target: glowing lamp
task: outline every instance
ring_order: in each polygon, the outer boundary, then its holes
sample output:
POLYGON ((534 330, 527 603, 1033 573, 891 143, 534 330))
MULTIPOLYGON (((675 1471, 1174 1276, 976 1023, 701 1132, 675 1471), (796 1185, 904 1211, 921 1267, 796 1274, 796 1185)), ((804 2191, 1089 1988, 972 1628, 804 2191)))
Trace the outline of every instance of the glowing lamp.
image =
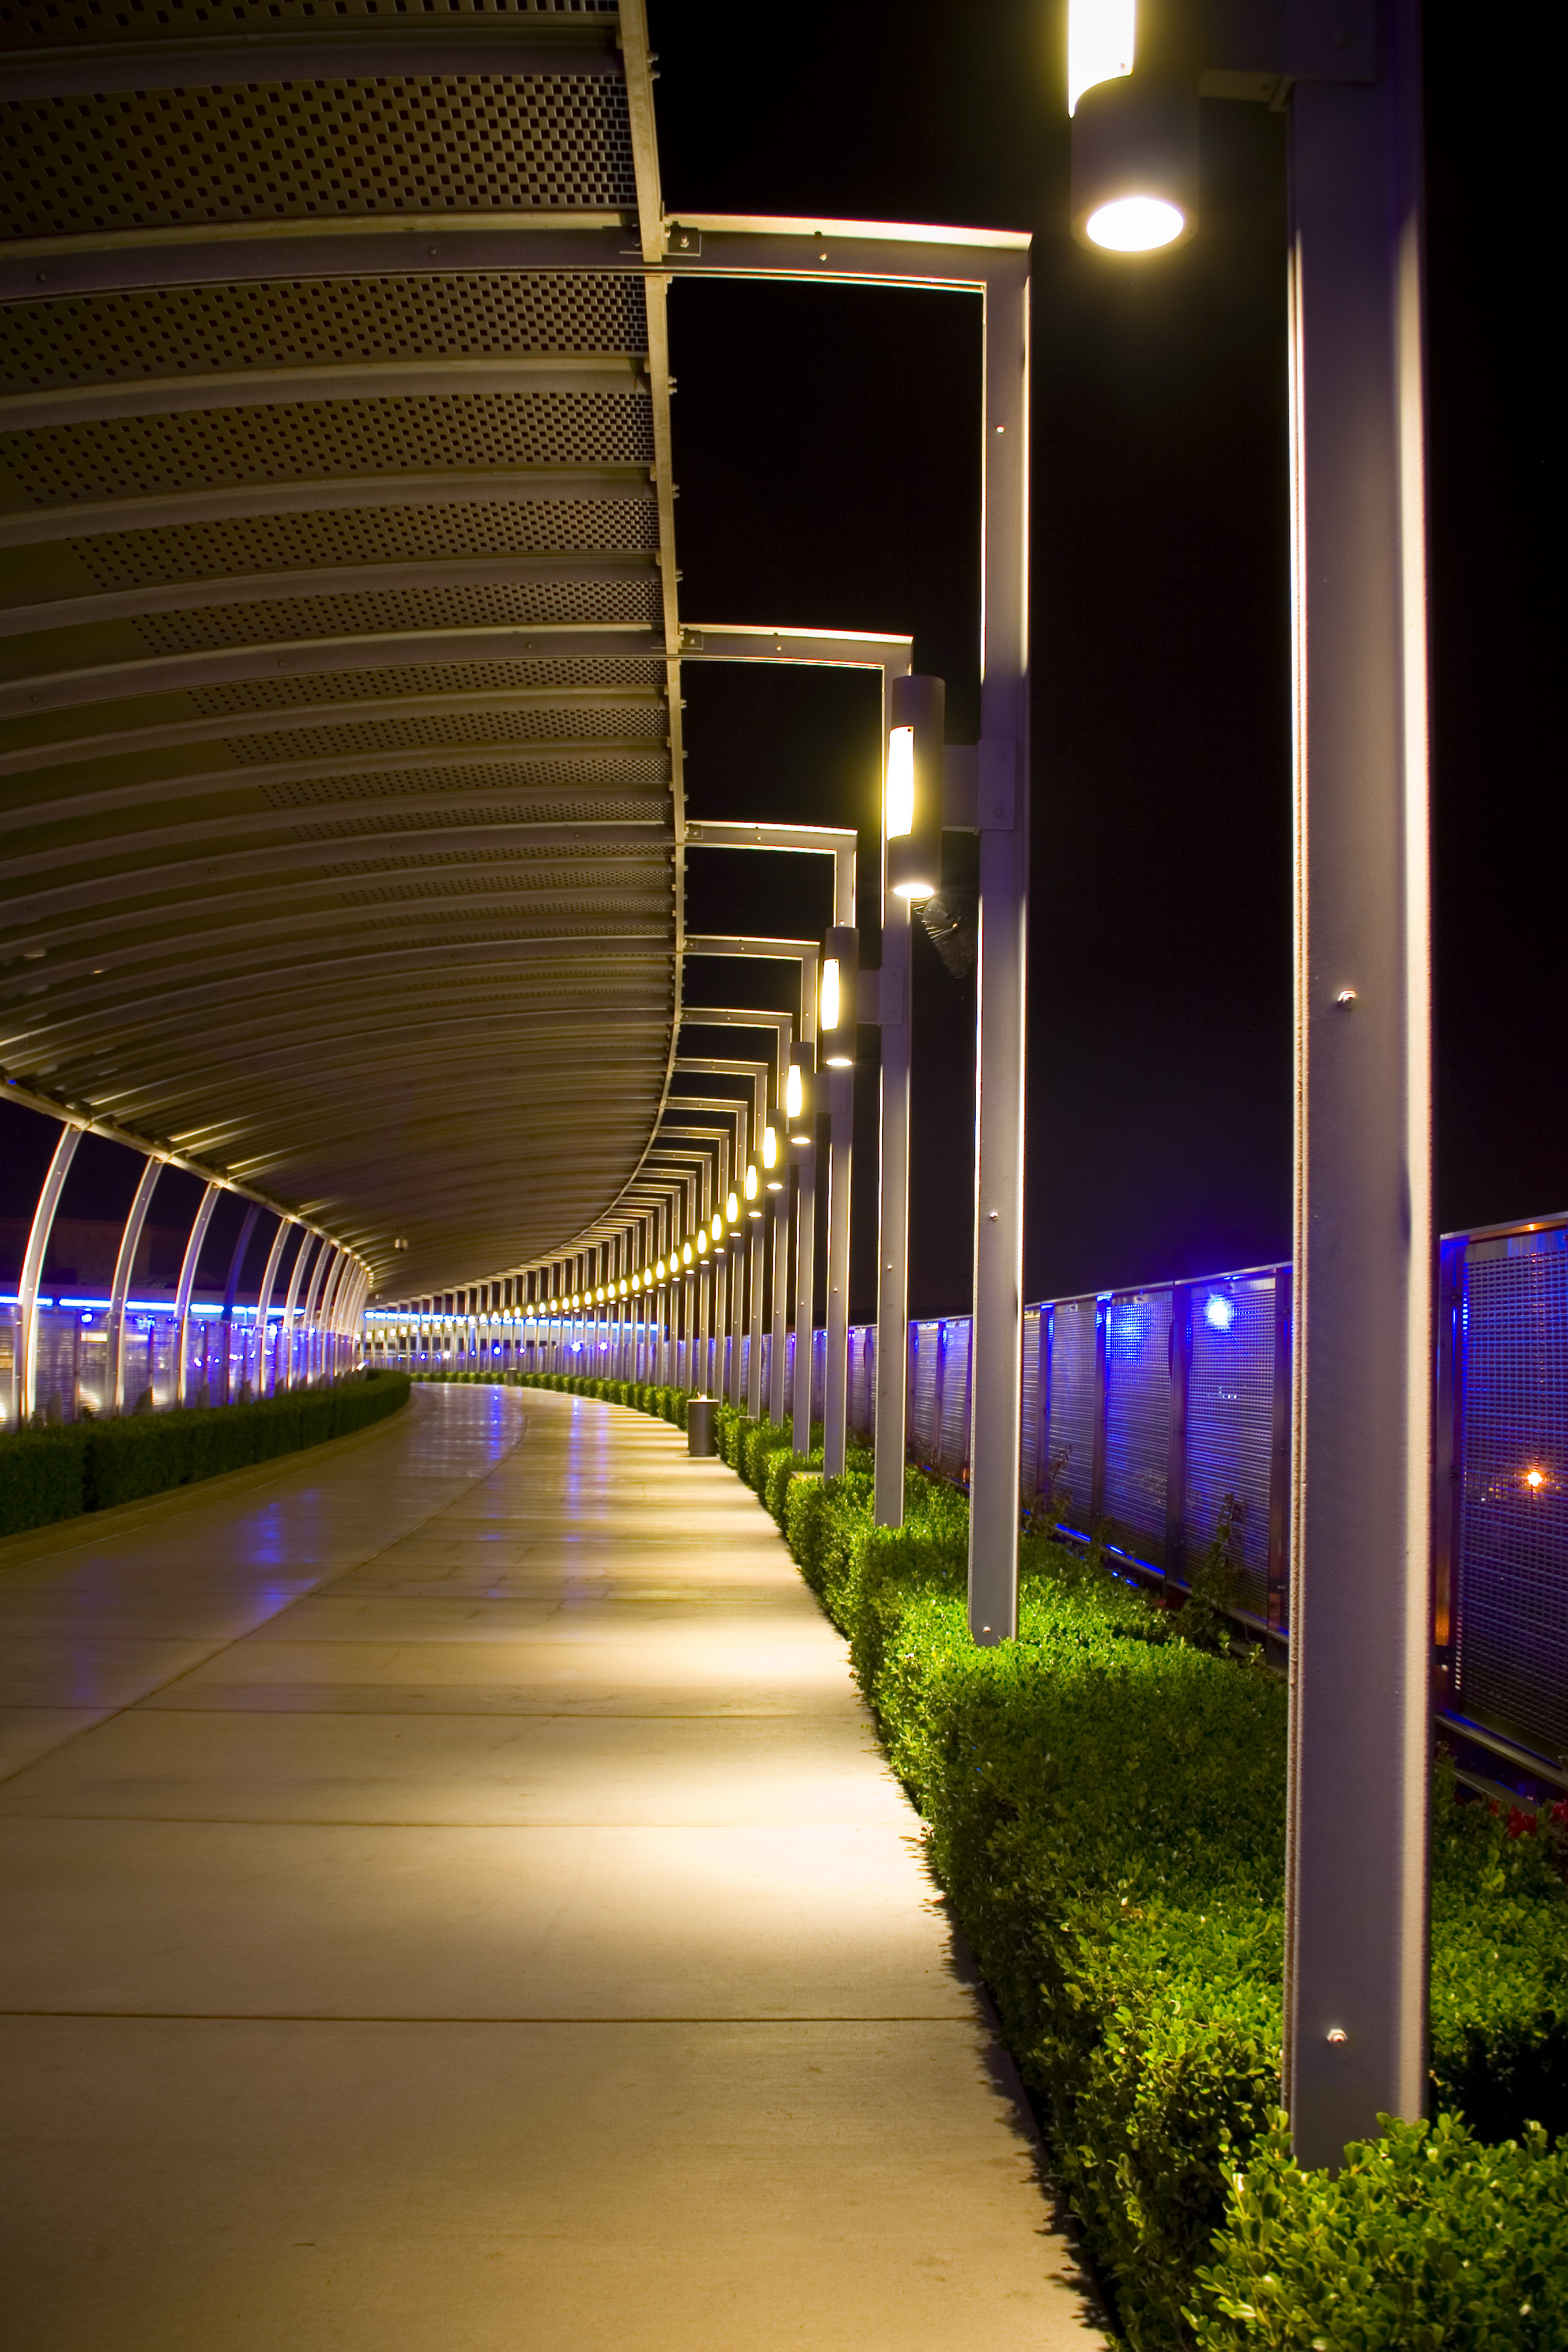
POLYGON ((727 1195, 725 1213, 726 1222, 732 1227, 740 1221, 740 1207, 737 1192, 731 1189, 727 1195))
POLYGON ((945 688, 940 678, 911 676, 892 680, 890 691, 891 724, 888 745, 884 805, 888 887, 910 901, 931 898, 940 885, 945 688))
POLYGON ((825 936, 820 967, 818 1016, 825 1062, 828 1067, 850 1067, 854 1063, 858 962, 858 937, 854 926, 834 925, 825 936))
POLYGON ((777 1166, 779 1149, 777 1130, 771 1122, 763 1129, 761 1139, 763 1167, 770 1171, 777 1166))
POLYGON ((1215 1330, 1226 1332, 1231 1328, 1235 1318, 1235 1308, 1231 1300, 1215 1293, 1205 1301, 1205 1320, 1215 1330))
POLYGON ((660 1257, 657 1264, 655 1271, 657 1281, 661 1285, 666 1281, 666 1266, 664 1259, 660 1257))
POLYGON ((1101 252, 1131 256, 1171 249, 1194 235, 1197 220, 1198 142, 1198 90, 1195 72, 1183 76, 1144 71, 1099 80, 1080 93, 1073 114, 1071 226, 1079 243, 1101 252))
POLYGON ((1532 1468, 1525 1474, 1525 1485, 1532 1490, 1540 1490, 1546 1483, 1544 1474, 1537 1468, 1532 1468))
POLYGON ((804 1100, 805 1093, 803 1075, 800 1065, 792 1061, 786 1075, 785 1103, 786 1118, 792 1122, 799 1119, 804 1114, 804 1100))
POLYGON ((709 1234, 706 1223, 698 1229, 696 1239, 696 1250, 699 1256, 706 1256, 709 1246, 709 1234))
POLYGON ((689 1266, 693 1263, 693 1254, 691 1243, 688 1241, 682 1246, 680 1255, 682 1265, 689 1266))
POLYGON ((743 1187, 745 1198, 748 1203, 755 1202, 758 1196, 760 1188, 759 1173, 756 1162, 749 1162, 745 1171, 743 1187))
POLYGON ((711 1221, 710 1234, 712 1242, 717 1245, 721 1240, 723 1235, 724 1223, 722 1215, 715 1212, 711 1221))

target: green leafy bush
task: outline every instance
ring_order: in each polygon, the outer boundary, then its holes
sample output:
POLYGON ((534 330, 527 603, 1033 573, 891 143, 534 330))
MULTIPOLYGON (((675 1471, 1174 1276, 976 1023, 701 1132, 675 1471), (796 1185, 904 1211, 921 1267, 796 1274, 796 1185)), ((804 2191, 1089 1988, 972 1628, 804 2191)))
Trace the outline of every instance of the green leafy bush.
POLYGON ((1296 2168, 1281 2115, 1254 2150, 1246 2173, 1235 2176, 1212 2263, 1200 2269, 1190 2320, 1202 2352, 1559 2352, 1568 2341, 1568 2149, 1552 2150, 1539 2127, 1519 2143, 1483 2145, 1455 2116, 1445 2115, 1432 2126, 1385 2120, 1380 2139, 1352 2147, 1338 2177, 1296 2168))
POLYGON ((21 1432, 0 1439, 0 1533, 18 1532, 86 1511, 104 1508, 317 1444, 375 1423, 407 1402, 410 1377, 401 1372, 374 1372, 323 1390, 293 1391, 260 1402, 84 1421, 61 1429, 21 1432))

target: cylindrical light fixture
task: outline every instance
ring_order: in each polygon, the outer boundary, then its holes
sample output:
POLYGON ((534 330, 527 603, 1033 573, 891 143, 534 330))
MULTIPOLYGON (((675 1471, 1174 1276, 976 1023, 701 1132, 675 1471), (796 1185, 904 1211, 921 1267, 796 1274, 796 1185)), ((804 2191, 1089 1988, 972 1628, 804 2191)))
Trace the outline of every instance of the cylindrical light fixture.
POLYGON ((759 1171, 756 1163, 753 1160, 748 1163, 744 1174, 743 1186, 745 1201, 750 1204, 757 1200, 760 1188, 759 1171))
POLYGON ((942 803, 945 699, 944 681, 937 677, 910 676, 892 679, 884 800, 888 887, 910 900, 926 899, 937 892, 941 880, 942 803))
POLYGON ((1186 48, 1192 27, 1180 11, 1151 12, 1152 22, 1137 26, 1135 0, 1068 0, 1068 111, 1072 118, 1071 226, 1079 243, 1102 252, 1133 255, 1170 249, 1194 235, 1198 218, 1198 68, 1186 48))
POLYGON ((698 1227, 695 1244, 697 1255, 700 1256, 706 1256, 709 1246, 709 1233, 706 1224, 698 1227))
POLYGON ((682 1244, 680 1258, 683 1266, 689 1266, 693 1262, 693 1252, 691 1243, 688 1241, 682 1244))
POLYGON ((771 1121, 763 1128, 761 1138, 761 1154, 763 1170, 770 1171, 777 1166, 779 1153, 779 1140, 777 1129, 771 1121))
POLYGON ((712 1242, 717 1244, 722 1241, 724 1229, 724 1219, 721 1213, 715 1212, 711 1221, 710 1234, 712 1242))
POLYGON ((725 1209, 726 1223, 732 1227, 741 1221, 741 1209, 738 1195, 735 1190, 731 1189, 728 1193, 725 1209))
POLYGON ((790 1142, 805 1143, 812 1140, 813 1087, 815 1048, 808 1045, 797 1045, 793 1047, 786 1076, 784 1108, 790 1142))
POLYGON ((858 934, 852 925, 833 925, 825 935, 819 973, 818 1024, 823 1056, 826 1067, 850 1067, 855 1061, 858 965, 858 934))

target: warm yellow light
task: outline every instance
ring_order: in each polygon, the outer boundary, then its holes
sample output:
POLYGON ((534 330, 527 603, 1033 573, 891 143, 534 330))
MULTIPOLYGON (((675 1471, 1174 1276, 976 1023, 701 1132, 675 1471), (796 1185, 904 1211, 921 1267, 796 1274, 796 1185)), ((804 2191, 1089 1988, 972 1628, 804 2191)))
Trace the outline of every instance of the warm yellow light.
POLYGON ((1178 207, 1160 197, 1135 194, 1116 199, 1095 211, 1085 224, 1085 233, 1092 243, 1107 250, 1131 253, 1154 250, 1170 244, 1181 235, 1186 220, 1178 207))
POLYGON ((619 1284, 619 1297, 624 1299, 629 1296, 629 1285, 624 1278, 619 1284))
POLYGON ((739 1222, 740 1212, 738 1196, 735 1191, 731 1190, 727 1196, 725 1214, 729 1223, 732 1225, 739 1222))
POLYGON ((915 786, 913 726, 900 726, 890 730, 888 744, 885 793, 885 827, 889 839, 907 835, 913 831, 915 786))
POLYGON ((769 1179, 766 1189, 773 1193, 781 1192, 785 1189, 781 1179, 769 1179))
POLYGON ((662 1285, 667 1277, 665 1260, 661 1256, 656 1265, 656 1277, 658 1282, 662 1285))
POLYGON ((1525 1480, 1526 1485, 1532 1489, 1539 1489, 1544 1486, 1545 1482, 1544 1475, 1538 1469, 1532 1469, 1526 1473, 1525 1480))
POLYGON ((804 1087, 802 1073, 798 1065, 792 1064, 788 1068, 786 1079, 785 1105, 786 1118, 793 1120, 802 1117, 804 1105, 804 1087))
POLYGON ((597 1289, 595 1295, 597 1303, 605 1303, 605 1289, 601 1286, 597 1289))
POLYGON ((693 1261, 693 1255, 691 1244, 688 1242, 683 1244, 681 1252, 681 1262, 683 1265, 689 1266, 693 1261))
POLYGON ((838 958, 825 958, 822 965, 819 995, 819 1016, 821 1027, 827 1032, 838 1028, 840 1017, 840 967, 838 958))
POLYGON ((1069 117, 1074 113, 1081 93, 1099 83, 1131 74, 1134 60, 1136 0, 1069 0, 1068 17, 1068 101, 1069 117))
POLYGON ((776 1129, 771 1123, 763 1127, 762 1138, 762 1156, 764 1168, 771 1170, 776 1165, 778 1157, 778 1140, 776 1129))
POLYGON ((759 1188, 758 1172, 754 1165, 749 1165, 745 1172, 744 1182, 744 1193, 748 1202, 753 1201, 757 1198, 759 1188))
POLYGON ((706 1256, 709 1245, 709 1237, 707 1225, 699 1228, 696 1238, 696 1249, 699 1256, 706 1256))
POLYGON ((711 1238, 715 1245, 721 1241, 723 1234, 723 1217, 716 1212, 711 1222, 711 1238))

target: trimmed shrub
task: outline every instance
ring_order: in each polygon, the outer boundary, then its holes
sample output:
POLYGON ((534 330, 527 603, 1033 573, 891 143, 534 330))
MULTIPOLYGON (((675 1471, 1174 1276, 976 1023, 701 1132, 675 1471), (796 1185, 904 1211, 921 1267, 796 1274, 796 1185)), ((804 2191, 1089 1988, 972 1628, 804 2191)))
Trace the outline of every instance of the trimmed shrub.
POLYGON ((317 1444, 374 1424, 405 1404, 412 1382, 401 1372, 370 1372, 363 1379, 321 1390, 295 1391, 260 1402, 79 1422, 59 1430, 21 1432, 0 1440, 0 1532, 13 1532, 149 1496, 317 1444))

